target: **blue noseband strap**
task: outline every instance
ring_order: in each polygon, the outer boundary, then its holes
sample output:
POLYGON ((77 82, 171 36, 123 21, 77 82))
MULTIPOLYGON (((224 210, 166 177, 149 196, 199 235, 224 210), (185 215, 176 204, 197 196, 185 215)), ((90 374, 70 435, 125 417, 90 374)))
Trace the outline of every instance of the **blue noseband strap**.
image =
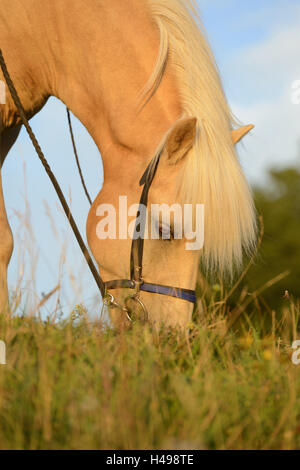
MULTIPOLYGON (((195 291, 192 290, 179 288, 145 282, 140 285, 140 290, 145 292, 158 294, 172 297, 184 300, 194 304, 196 301, 196 296, 195 291)), ((113 280, 105 283, 107 291, 112 289, 125 288, 134 289, 136 288, 136 284, 134 280, 113 280)))

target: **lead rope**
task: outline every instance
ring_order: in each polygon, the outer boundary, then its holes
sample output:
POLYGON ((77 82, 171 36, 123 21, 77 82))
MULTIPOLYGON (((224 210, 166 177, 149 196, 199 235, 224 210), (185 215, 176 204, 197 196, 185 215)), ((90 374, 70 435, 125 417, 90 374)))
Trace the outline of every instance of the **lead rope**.
POLYGON ((104 283, 96 268, 94 263, 82 238, 67 202, 59 185, 42 151, 38 142, 26 117, 25 112, 17 92, 9 74, 1 49, 0 50, 0 65, 9 90, 13 101, 17 109, 23 124, 25 127, 34 147, 41 162, 52 183, 66 215, 77 241, 86 260, 93 276, 103 298, 106 292, 104 283))
POLYGON ((82 172, 77 150, 74 136, 71 118, 70 111, 68 108, 66 108, 70 134, 74 153, 78 170, 81 180, 82 185, 87 198, 90 204, 91 205, 92 205, 92 201, 86 186, 82 172))

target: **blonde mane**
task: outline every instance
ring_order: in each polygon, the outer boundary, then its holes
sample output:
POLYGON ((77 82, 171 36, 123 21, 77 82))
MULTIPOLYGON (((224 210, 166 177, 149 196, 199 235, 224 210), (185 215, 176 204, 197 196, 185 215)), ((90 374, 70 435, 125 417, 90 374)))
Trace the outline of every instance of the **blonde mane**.
POLYGON ((161 41, 157 63, 154 71, 142 93, 143 99, 147 102, 155 92, 161 82, 167 62, 169 61, 176 77, 184 115, 197 118, 197 135, 195 144, 188 157, 183 172, 179 177, 178 195, 182 203, 205 204, 205 242, 201 261, 207 270, 232 274, 235 268, 241 268, 244 251, 248 254, 252 251, 256 240, 256 219, 252 195, 237 158, 231 136, 234 120, 225 97, 213 55, 203 32, 194 0, 146 0, 160 32, 161 41))

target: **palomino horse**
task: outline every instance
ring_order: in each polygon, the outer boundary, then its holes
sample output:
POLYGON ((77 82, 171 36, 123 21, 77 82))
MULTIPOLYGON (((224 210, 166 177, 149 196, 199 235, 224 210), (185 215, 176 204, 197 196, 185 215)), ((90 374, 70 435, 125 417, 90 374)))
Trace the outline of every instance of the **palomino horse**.
MULTIPOLYGON (((233 119, 225 98, 212 54, 202 32, 193 0, 25 0, 1 0, 0 23, 0 44, 10 73, 29 118, 39 112, 51 95, 55 96, 64 102, 87 128, 101 152, 105 177, 104 185, 93 204, 87 220, 87 236, 89 245, 105 280, 129 278, 129 258, 131 241, 128 237, 100 240, 96 233, 99 220, 98 206, 105 203, 118 208, 119 196, 127 196, 127 206, 138 203, 141 194, 140 179, 151 159, 159 152, 160 162, 149 195, 149 204, 190 204, 193 208, 202 203, 205 208, 204 248, 200 250, 186 250, 186 239, 151 239, 144 241, 143 276, 146 281, 189 289, 195 288, 200 257, 203 268, 211 272, 230 275, 241 266, 243 255, 253 249, 256 237, 256 224, 252 196, 236 156, 234 145, 250 128, 233 131, 233 119)), ((150 321, 164 322, 169 325, 188 324, 193 306, 184 300, 142 291, 141 298, 148 310, 150 321)), ((13 239, 6 215, 1 186, 0 211, 0 308, 7 308, 7 268, 13 248, 13 239)), ((16 139, 20 128, 20 120, 8 92, 6 104, 0 106, 2 139, 1 163, 16 139)), ((122 321, 122 312, 115 308, 112 312, 113 321, 122 321)), ((123 294, 122 289, 113 293, 119 300, 123 294)))

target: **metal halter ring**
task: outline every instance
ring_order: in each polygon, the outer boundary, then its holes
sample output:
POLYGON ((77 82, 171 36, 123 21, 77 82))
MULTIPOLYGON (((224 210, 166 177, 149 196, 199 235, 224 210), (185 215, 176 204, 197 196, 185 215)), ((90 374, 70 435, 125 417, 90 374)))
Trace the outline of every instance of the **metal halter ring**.
POLYGON ((134 295, 126 297, 125 300, 125 306, 124 310, 126 311, 126 315, 130 322, 134 323, 135 322, 140 318, 135 318, 134 314, 132 314, 132 310, 129 305, 128 305, 130 301, 134 301, 135 302, 142 308, 143 314, 143 319, 139 319, 143 322, 147 322, 148 320, 148 312, 145 305, 144 304, 140 299, 138 294, 134 294, 134 295))
POLYGON ((123 306, 117 302, 112 294, 108 292, 107 291, 103 299, 103 304, 108 307, 111 308, 118 308, 124 312, 125 312, 127 319, 132 323, 133 323, 137 320, 132 313, 132 309, 131 309, 128 304, 131 300, 132 301, 136 302, 142 309, 144 315, 142 321, 145 322, 148 320, 148 313, 146 308, 144 304, 140 299, 139 296, 139 292, 137 292, 133 295, 125 298, 125 305, 123 306))

